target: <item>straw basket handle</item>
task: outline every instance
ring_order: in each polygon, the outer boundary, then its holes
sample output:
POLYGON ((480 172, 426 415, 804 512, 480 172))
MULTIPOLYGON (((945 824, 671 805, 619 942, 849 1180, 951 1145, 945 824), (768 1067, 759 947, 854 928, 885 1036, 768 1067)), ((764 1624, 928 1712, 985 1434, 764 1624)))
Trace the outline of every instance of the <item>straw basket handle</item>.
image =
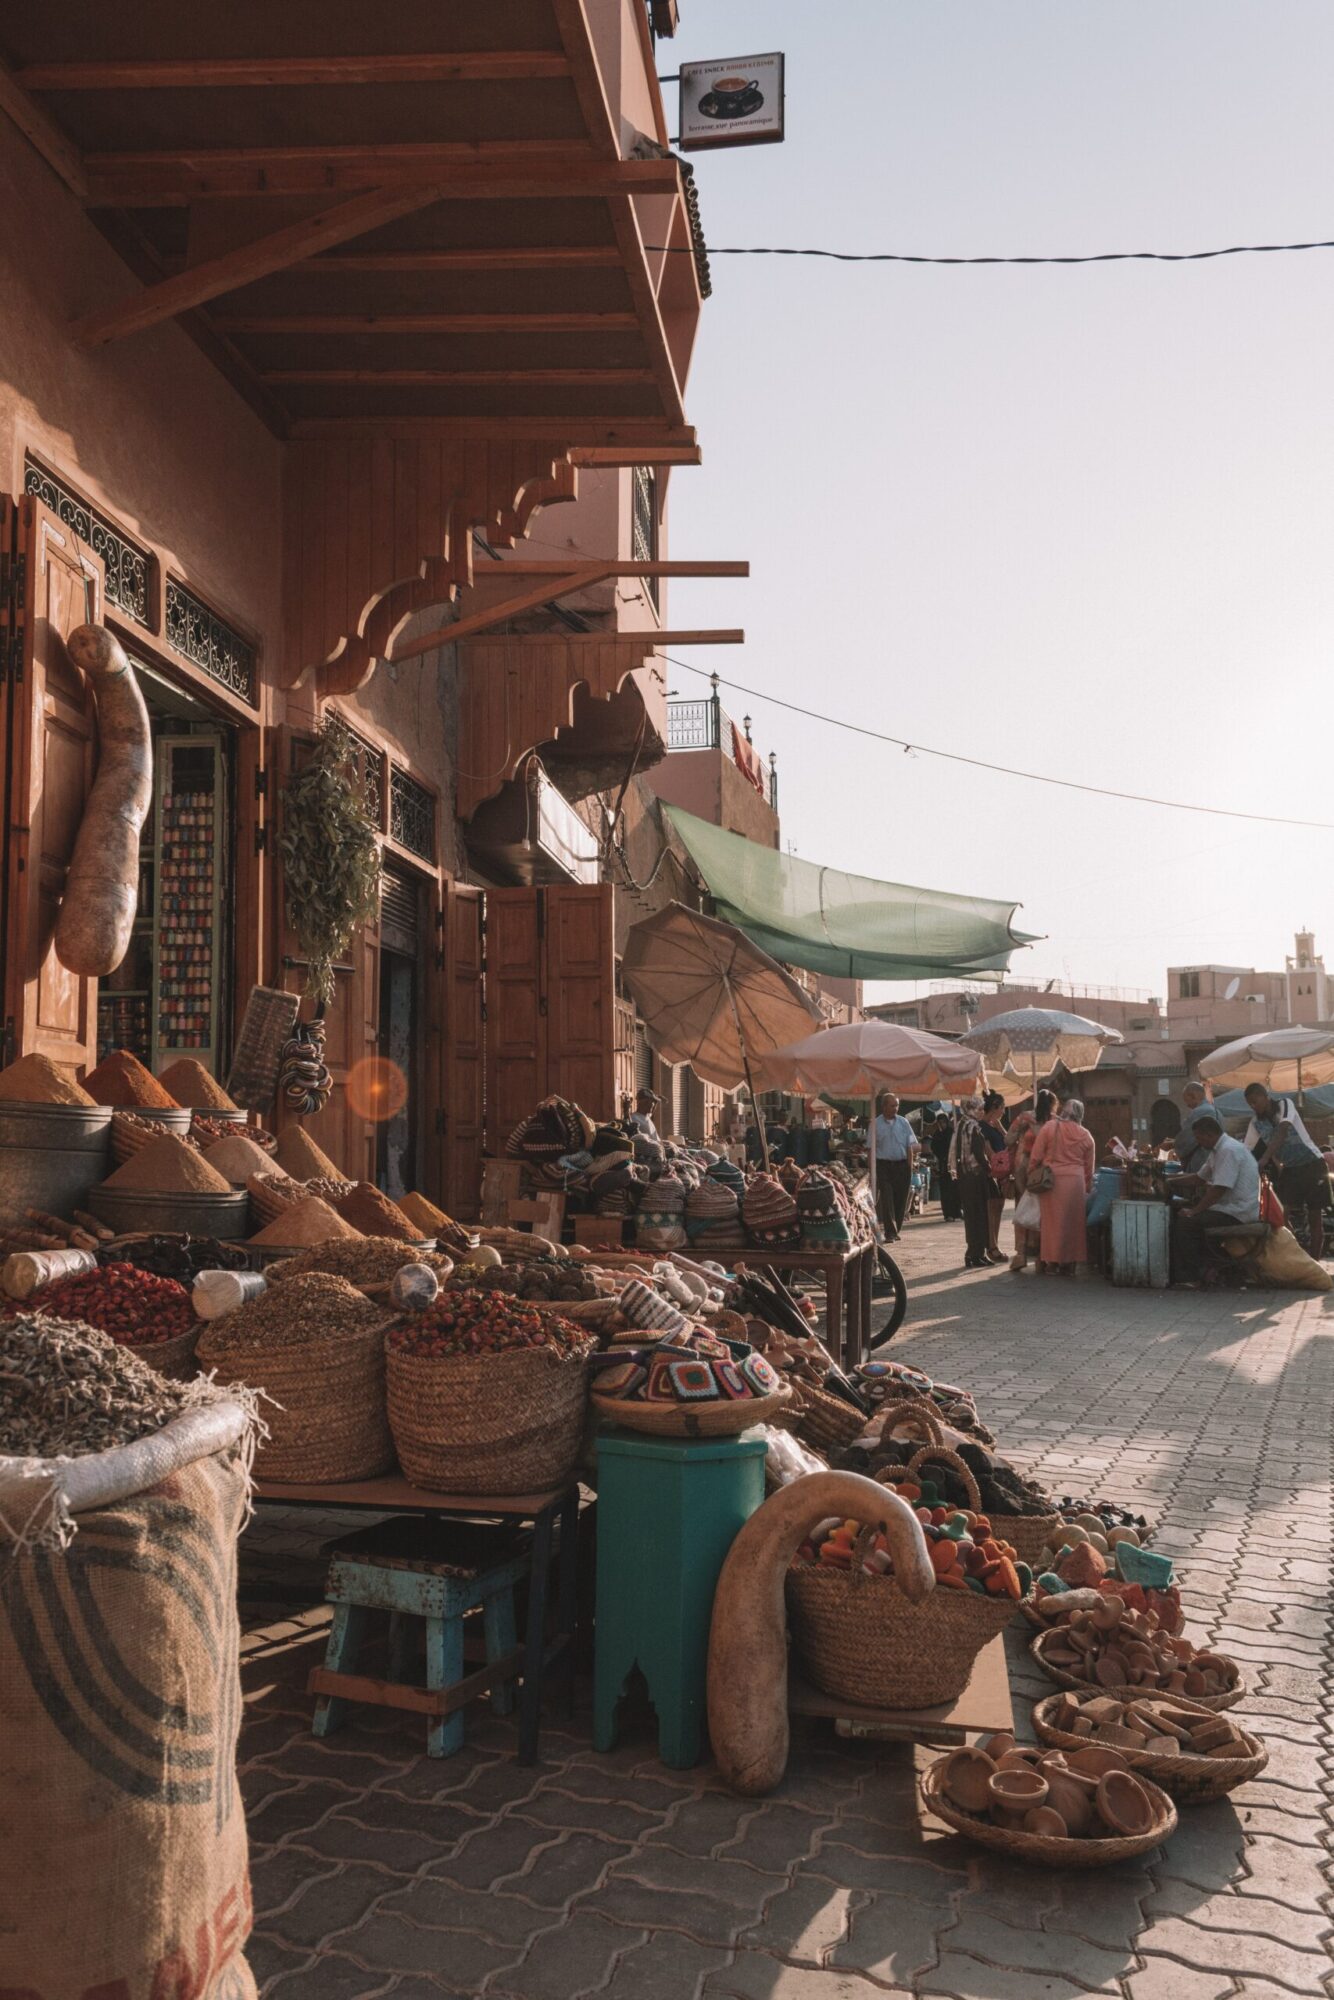
POLYGON ((938 1419, 925 1400, 901 1399, 881 1405, 878 1414, 882 1420, 881 1429, 882 1439, 898 1424, 915 1424, 925 1443, 939 1447, 944 1447, 944 1431, 938 1419))
POLYGON ((942 1445, 923 1445, 909 1460, 907 1468, 909 1476, 916 1477, 919 1467, 924 1461, 935 1460, 948 1464, 963 1480, 968 1496, 968 1505, 971 1510, 978 1513, 983 1512, 980 1491, 971 1470, 957 1453, 948 1447, 942 1445))

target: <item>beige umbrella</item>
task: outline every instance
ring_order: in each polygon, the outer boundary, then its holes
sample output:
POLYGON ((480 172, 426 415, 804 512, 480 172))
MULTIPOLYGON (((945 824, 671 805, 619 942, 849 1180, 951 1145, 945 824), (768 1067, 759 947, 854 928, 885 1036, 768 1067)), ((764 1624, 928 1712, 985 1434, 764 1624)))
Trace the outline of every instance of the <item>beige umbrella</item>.
POLYGON ((687 1064, 704 1080, 729 1089, 745 1081, 750 1092, 766 1166, 769 1158, 752 1075, 753 1059, 808 1032, 819 1011, 794 978, 736 928, 674 902, 630 929, 622 965, 623 978, 636 1003, 652 1045, 666 1061, 687 1064))
POLYGON ((1300 1098, 1305 1085, 1316 1086, 1334 1081, 1334 1026, 1290 1027, 1247 1035, 1217 1049, 1199 1061, 1199 1075, 1215 1084, 1238 1089, 1257 1082, 1279 1091, 1296 1090, 1300 1098))
POLYGON ((977 1051, 929 1033, 879 1019, 867 1020, 826 1029, 756 1060, 754 1073, 767 1087, 808 1091, 823 1089, 845 1096, 869 1096, 873 1102, 868 1134, 868 1177, 873 1201, 877 1184, 873 1101, 882 1091, 922 1098, 969 1096, 983 1089, 983 1059, 977 1051))

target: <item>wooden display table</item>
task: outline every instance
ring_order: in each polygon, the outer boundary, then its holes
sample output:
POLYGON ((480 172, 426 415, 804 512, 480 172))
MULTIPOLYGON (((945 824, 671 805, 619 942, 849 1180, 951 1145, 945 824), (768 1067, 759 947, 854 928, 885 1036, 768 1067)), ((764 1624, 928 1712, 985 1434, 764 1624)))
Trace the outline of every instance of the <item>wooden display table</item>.
POLYGON ((788 1705, 790 1713, 833 1718, 839 1736, 860 1739, 908 1740, 947 1747, 963 1743, 970 1734, 988 1735, 1013 1728, 1013 1713, 1003 1631, 988 1641, 976 1658, 968 1684, 957 1700, 935 1707, 912 1710, 882 1710, 823 1695, 804 1680, 794 1668, 789 1678, 788 1705))
POLYGON ((527 1624, 520 1664, 522 1683, 519 1702, 519 1764, 533 1764, 537 1758, 542 1686, 547 1668, 558 1667, 561 1691, 567 1705, 572 1705, 580 1492, 577 1483, 552 1491, 515 1495, 450 1495, 427 1491, 398 1474, 346 1483, 285 1484, 260 1478, 255 1485, 255 1502, 332 1510, 415 1515, 438 1519, 494 1520, 532 1524, 533 1534, 527 1624), (553 1547, 558 1559, 556 1631, 548 1642, 545 1632, 553 1547))
POLYGON ((877 1246, 871 1242, 844 1250, 833 1248, 823 1250, 774 1248, 762 1250, 751 1248, 719 1253, 734 1269, 771 1270, 820 1276, 824 1282, 826 1305, 825 1343, 837 1364, 849 1369, 868 1356, 871 1330, 872 1292, 877 1246))

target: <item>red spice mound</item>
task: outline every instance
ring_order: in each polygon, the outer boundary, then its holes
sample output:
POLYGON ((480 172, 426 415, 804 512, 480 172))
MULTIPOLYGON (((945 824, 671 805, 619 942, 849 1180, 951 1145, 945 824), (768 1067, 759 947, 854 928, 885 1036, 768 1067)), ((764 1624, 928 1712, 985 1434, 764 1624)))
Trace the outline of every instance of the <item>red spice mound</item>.
POLYGON ((26 1303, 26 1310, 65 1319, 77 1319, 102 1331, 121 1343, 137 1346, 162 1343, 191 1330, 197 1323, 189 1292, 177 1281, 143 1271, 128 1263, 119 1262, 44 1287, 26 1303))
POLYGON ((424 1358, 448 1358, 499 1353, 528 1348, 549 1348, 566 1354, 590 1350, 593 1344, 587 1330, 553 1314, 538 1312, 498 1292, 443 1291, 430 1308, 402 1319, 385 1335, 388 1349, 424 1358))
POLYGON ((421 1241, 421 1232, 388 1197, 372 1184, 363 1181, 355 1184, 350 1191, 337 1199, 336 1204, 339 1215, 364 1235, 390 1237, 406 1242, 421 1241))
POLYGON ((145 1107, 157 1109, 178 1108, 177 1101, 129 1051, 112 1050, 86 1078, 84 1086, 95 1102, 125 1108, 145 1107))
POLYGON ((176 1104, 202 1110, 237 1110, 235 1103, 205 1067, 194 1057, 182 1057, 161 1072, 158 1081, 176 1104))

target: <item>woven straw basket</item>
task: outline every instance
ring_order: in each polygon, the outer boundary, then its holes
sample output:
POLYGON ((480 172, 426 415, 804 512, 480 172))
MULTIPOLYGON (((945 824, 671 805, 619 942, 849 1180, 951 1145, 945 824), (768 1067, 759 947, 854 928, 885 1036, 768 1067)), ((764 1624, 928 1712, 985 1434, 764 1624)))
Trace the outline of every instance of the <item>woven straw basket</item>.
POLYGON ((168 1380, 191 1381, 197 1373, 196 1352, 201 1329, 197 1325, 166 1341, 142 1344, 127 1344, 128 1350, 168 1380))
MULTIPOLYGON (((1261 1740, 1247 1734, 1250 1753, 1226 1758, 1196 1754, 1148 1753, 1131 1749, 1119 1750, 1128 1766, 1166 1791, 1178 1803, 1203 1803, 1220 1797, 1262 1773, 1268 1762, 1268 1752, 1261 1740)), ((1085 1747, 1089 1739, 1074 1735, 1054 1721, 1063 1697, 1055 1694, 1034 1705, 1033 1716, 1034 1730, 1042 1742, 1061 1749, 1085 1747)), ((1216 1713, 1199 1702, 1172 1695, 1172 1708, 1206 1715, 1216 1713)))
POLYGON ((395 1453, 386 1413, 383 1323, 262 1353, 236 1354, 207 1327, 199 1340, 197 1356, 201 1369, 216 1368, 221 1382, 244 1381, 271 1399, 260 1407, 271 1436, 257 1451, 257 1475, 279 1483, 345 1482, 375 1477, 393 1468, 395 1453))
POLYGON ((1060 1838, 1007 1829, 961 1811, 944 1793, 943 1774, 946 1759, 942 1758, 923 1772, 919 1781, 923 1800, 929 1812, 973 1840, 1021 1860, 1052 1868, 1093 1868, 1105 1866, 1145 1853, 1165 1842, 1176 1830, 1178 1819, 1174 1804, 1164 1791, 1139 1772, 1141 1782, 1156 1808, 1155 1825, 1141 1835, 1076 1838, 1060 1838))
POLYGON ((818 1451, 826 1452, 847 1447, 865 1430, 869 1419, 844 1400, 809 1382, 788 1376, 792 1391, 792 1399, 785 1417, 785 1426, 818 1451))
MULTIPOLYGON (((1054 1664, 1047 1659, 1044 1649, 1060 1629, 1049 1628, 1032 1642, 1030 1653, 1050 1679, 1059 1685, 1087 1695, 1104 1695, 1123 1701, 1153 1698, 1163 1691, 1142 1686, 1105 1686, 1078 1677, 1062 1666, 1054 1664)), ((1244 1697, 1248 1691, 1245 1680, 1240 1674, 1234 1688, 1215 1694, 1189 1698, 1198 1705, 1211 1711, 1220 1712, 1232 1707, 1244 1697)), ((1169 1697, 1174 1703, 1181 1698, 1174 1694, 1169 1697)))
MULTIPOLYGON (((936 1706, 958 1698, 968 1683, 977 1654, 1007 1624, 1017 1608, 1015 1600, 938 1587, 918 1606, 910 1602, 892 1577, 868 1575, 857 1565, 849 1572, 820 1564, 799 1564, 788 1571, 786 1593, 795 1647, 810 1679, 826 1695, 877 1708, 911 1708, 936 1706)), ((970 1487, 970 1506, 977 1507, 977 1489, 961 1460, 958 1466, 970 1487)))
POLYGON ((516 1494, 547 1490, 567 1485, 578 1461, 588 1405, 588 1345, 571 1354, 547 1348, 518 1350, 485 1356, 421 1357, 390 1349, 386 1356, 389 1421, 404 1474, 414 1483, 429 1490, 463 1494, 516 1494))
POLYGON ((620 1427, 650 1434, 693 1438, 736 1435, 754 1425, 770 1421, 789 1400, 791 1391, 784 1387, 769 1396, 695 1403, 651 1402, 618 1399, 592 1394, 592 1405, 597 1414, 620 1427))
POLYGON ((877 1421, 881 1421, 882 1437, 891 1434, 898 1428, 909 1428, 916 1431, 922 1443, 940 1446, 944 1445, 944 1431, 929 1402, 924 1398, 906 1398, 882 1403, 875 1414, 877 1421))
POLYGON ((1032 1566, 1036 1566, 1052 1537, 1064 1523, 1060 1514, 1054 1513, 1033 1516, 993 1514, 990 1518, 998 1534, 1013 1546, 1019 1559, 1032 1566))

